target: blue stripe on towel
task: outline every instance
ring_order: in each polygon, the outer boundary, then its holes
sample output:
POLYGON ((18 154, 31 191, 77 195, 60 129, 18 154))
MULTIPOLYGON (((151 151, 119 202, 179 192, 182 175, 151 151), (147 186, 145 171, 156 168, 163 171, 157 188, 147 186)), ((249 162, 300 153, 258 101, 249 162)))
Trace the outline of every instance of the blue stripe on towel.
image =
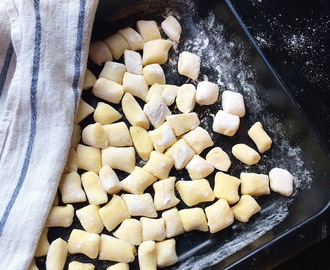
POLYGON ((13 46, 11 41, 8 48, 5 59, 0 75, 0 97, 1 97, 4 87, 6 80, 7 75, 10 65, 11 61, 14 51, 13 46))
POLYGON ((25 179, 29 166, 31 156, 35 139, 36 132, 37 114, 37 99, 38 81, 40 60, 41 42, 41 26, 39 4, 39 0, 34 0, 34 7, 36 20, 35 33, 34 55, 33 62, 32 78, 31 82, 30 95, 31 115, 30 128, 30 132, 28 144, 23 165, 19 179, 14 191, 3 215, 0 222, 0 236, 1 236, 12 208, 13 207, 18 196, 25 179))

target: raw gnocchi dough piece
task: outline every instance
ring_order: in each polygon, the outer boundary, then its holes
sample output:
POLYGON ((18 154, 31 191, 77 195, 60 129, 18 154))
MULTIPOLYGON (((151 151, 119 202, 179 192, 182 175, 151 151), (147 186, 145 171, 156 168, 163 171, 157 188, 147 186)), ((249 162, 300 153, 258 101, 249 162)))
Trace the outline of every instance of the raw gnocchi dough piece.
POLYGON ((59 189, 61 193, 62 202, 66 204, 69 203, 73 203, 82 202, 86 201, 86 196, 84 191, 82 188, 80 175, 76 172, 70 172, 72 173, 64 174, 62 176, 59 185, 59 189))
POLYGON ((236 203, 239 199, 239 186, 241 182, 242 181, 238 178, 222 172, 217 172, 215 176, 214 195, 215 193, 216 198, 220 199, 224 199, 230 204, 236 203))
POLYGON ((68 243, 62 239, 58 238, 51 243, 49 248, 48 251, 46 259, 46 269, 49 270, 63 270, 66 260, 68 252, 68 243))
POLYGON ((136 151, 137 152, 141 159, 145 161, 149 159, 150 155, 150 154, 153 150, 153 145, 147 130, 141 127, 135 126, 133 126, 129 128, 133 143, 136 151))
POLYGON ((128 70, 127 69, 125 65, 121 63, 111 61, 107 61, 104 66, 99 76, 99 78, 104 78, 115 82, 119 84, 122 84, 122 81, 124 73, 128 70))
POLYGON ((196 101, 196 89, 194 85, 192 84, 182 84, 184 85, 180 86, 177 92, 176 103, 178 110, 183 113, 188 113, 192 111, 194 109, 196 101))
POLYGON ((197 80, 198 76, 199 76, 201 64, 201 58, 197 55, 193 53, 187 51, 183 51, 183 52, 179 54, 178 67, 178 73, 189 78, 193 80, 197 80))
POLYGON ((133 172, 124 179, 121 182, 124 191, 134 194, 143 194, 143 193, 147 187, 153 184, 157 179, 156 177, 155 177, 150 173, 146 170, 142 168, 136 166, 133 172))
POLYGON ((184 230, 187 232, 195 230, 204 231, 208 231, 208 226, 205 214, 203 209, 199 207, 194 207, 196 208, 191 208, 179 210, 179 214, 183 225, 184 230))
POLYGON ((170 48, 172 47, 173 43, 172 41, 162 39, 158 39, 156 40, 152 40, 145 43, 143 49, 143 53, 142 60, 143 66, 147 66, 146 65, 155 63, 160 64, 164 64, 168 59, 168 53, 170 48))
POLYGON ((39 270, 39 268, 37 267, 35 258, 33 258, 28 268, 28 270, 39 270))
POLYGON ((167 83, 166 82, 165 76, 164 72, 162 68, 159 64, 151 64, 147 65, 143 68, 142 73, 148 85, 152 85, 156 83, 163 84, 167 83))
POLYGON ((214 118, 212 127, 214 132, 222 134, 230 137, 234 135, 237 131, 239 127, 240 123, 240 118, 236 115, 228 113, 222 110, 219 110, 214 118))
POLYGON ((122 108, 125 115, 127 119, 132 126, 137 126, 145 129, 149 129, 149 121, 146 115, 142 109, 139 104, 133 96, 132 94, 128 93, 126 93, 123 98, 122 101, 122 108))
POLYGON ((116 169, 124 171, 128 173, 130 173, 134 170, 135 166, 135 152, 134 147, 109 147, 107 148, 102 150, 102 164, 103 166, 107 165, 111 167, 112 169, 116 169))
POLYGON ((162 97, 163 90, 165 87, 165 85, 157 83, 154 84, 150 86, 146 99, 146 102, 149 102, 150 98, 154 95, 158 95, 158 96, 162 97))
POLYGON ((93 63, 99 66, 100 66, 104 63, 113 59, 111 52, 108 47, 106 43, 103 41, 98 40, 98 41, 93 42, 90 44, 89 51, 89 57, 93 63))
POLYGON ((263 153, 270 149, 270 148, 272 144, 272 140, 266 132, 263 127, 261 123, 262 122, 257 122, 253 125, 252 125, 248 132, 249 137, 253 140, 257 147, 259 152, 262 153, 263 153))
POLYGON ((131 50, 135 51, 142 50, 145 42, 140 34, 132 28, 131 27, 127 27, 127 28, 119 30, 118 32, 121 36, 122 35, 129 45, 131 49, 131 50))
POLYGON ((90 204, 94 204, 98 205, 106 203, 108 200, 108 196, 101 183, 99 177, 95 172, 90 171, 82 174, 81 177, 82 184, 84 188, 87 198, 90 204))
POLYGON ((141 54, 132 50, 125 50, 124 55, 124 59, 125 65, 127 69, 127 72, 138 75, 142 75, 142 59, 141 54))
POLYGON ((164 87, 163 92, 162 90, 161 96, 164 102, 167 106, 171 106, 175 101, 177 96, 177 91, 178 93, 179 86, 166 84, 164 87))
POLYGON ((110 266, 105 270, 129 270, 129 265, 126 263, 117 263, 115 264, 110 266))
MULTIPOLYGON (((74 125, 74 129, 71 141, 71 148, 72 148, 76 149, 81 139, 81 129, 80 125, 76 124, 74 125)), ((95 109, 92 106, 93 110, 95 109)))
POLYGON ((206 130, 199 126, 197 126, 197 127, 182 136, 182 137, 197 154, 199 154, 205 149, 214 145, 210 135, 206 130))
POLYGON ((182 114, 174 114, 166 117, 166 121, 171 125, 176 136, 179 136, 191 130, 196 128, 200 123, 198 116, 195 112, 190 112, 192 113, 182 114))
POLYGON ((201 180, 180 180, 176 182, 175 186, 179 193, 181 198, 184 202, 185 204, 189 206, 193 206, 202 202, 209 202, 214 200, 215 196, 208 180, 204 179, 199 179, 201 180))
POLYGON ((174 163, 173 159, 163 154, 156 151, 152 151, 150 155, 150 158, 143 168, 155 176, 156 178, 160 179, 164 179, 168 178, 170 171, 173 167, 174 163))
POLYGON ((77 229, 73 229, 69 237, 68 244, 68 252, 71 254, 81 253, 86 255, 87 256, 92 259, 96 259, 99 252, 100 238, 99 234, 92 233, 77 229))
POLYGON ((260 160, 261 158, 259 154, 252 148, 245 144, 237 144, 232 147, 232 153, 236 158, 242 162, 247 165, 252 165, 257 164, 260 160))
POLYGON ((72 205, 68 204, 64 206, 52 206, 47 219, 46 222, 45 227, 68 227, 72 225, 74 214, 74 209, 72 205))
POLYGON ((142 226, 139 220, 135 219, 125 219, 120 225, 117 230, 113 232, 113 235, 119 239, 124 241, 132 245, 140 245, 142 241, 142 226))
POLYGON ((208 225, 211 233, 215 233, 231 225, 234 221, 234 216, 227 201, 224 199, 220 199, 213 204, 205 208, 205 211, 208 222, 208 225))
POLYGON ((113 58, 118 60, 124 53, 125 50, 129 50, 130 48, 130 46, 123 36, 118 33, 116 33, 111 36, 105 39, 104 41, 107 45, 112 54, 113 58))
POLYGON ((77 210, 76 211, 76 215, 85 231, 92 233, 98 234, 101 233, 104 228, 104 225, 99 213, 100 206, 96 205, 88 205, 84 207, 77 210))
POLYGON ((171 238, 173 239, 162 240, 164 241, 158 242, 156 244, 156 253, 157 263, 157 267, 163 268, 164 267, 170 266, 178 262, 178 257, 176 251, 176 243, 175 239, 171 238))
POLYGON ((173 159, 176 170, 179 170, 184 168, 193 157, 195 153, 191 147, 187 144, 185 140, 181 139, 180 139, 169 148, 165 153, 165 155, 173 159))
POLYGON ((198 103, 200 105, 211 105, 215 103, 218 99, 219 93, 219 88, 217 84, 207 81, 202 81, 197 84, 196 99, 196 103, 198 103))
POLYGON ((176 18, 171 15, 170 15, 161 23, 161 27, 167 36, 173 41, 177 43, 179 43, 181 34, 182 32, 182 28, 180 24, 176 18))
POLYGON ((198 179, 202 179, 206 177, 211 174, 214 170, 214 167, 208 162, 205 159, 198 155, 194 155, 194 156, 185 167, 187 170, 191 179, 194 180, 198 179))
POLYGON ((125 90, 124 86, 113 81, 109 80, 105 78, 99 78, 94 85, 93 89, 92 90, 93 95, 97 97, 107 101, 111 103, 118 104, 119 104, 125 90))
POLYGON ((106 260, 123 263, 129 263, 134 261, 137 252, 135 246, 116 238, 105 234, 101 234, 100 237, 100 247, 98 259, 101 260, 106 260))
POLYGON ((293 193, 294 177, 290 172, 284 169, 280 168, 273 168, 269 173, 270 185, 270 189, 271 187, 272 191, 277 192, 285 196, 289 196, 293 193))
POLYGON ((76 117, 76 121, 77 125, 79 123, 89 115, 93 113, 94 112, 94 108, 90 105, 87 103, 81 98, 79 102, 78 111, 77 109, 76 117))
POLYGON ((145 217, 141 217, 140 220, 142 227, 142 236, 143 242, 146 241, 150 240, 157 241, 161 241, 165 239, 166 237, 165 223, 162 217, 157 219, 145 217))
POLYGON ((131 216, 136 216, 153 217, 157 217, 157 213, 153 202, 152 197, 149 193, 146 193, 142 194, 122 194, 121 196, 125 203, 127 207, 128 211, 131 216))
POLYGON ((163 212, 162 215, 163 220, 164 218, 166 233, 166 237, 169 238, 177 236, 184 233, 185 232, 183 226, 180 215, 178 209, 174 207, 175 208, 172 208, 163 212))
POLYGON ((95 266, 91 263, 82 263, 77 261, 74 261, 70 262, 68 266, 68 270, 94 270, 95 268, 95 266))
POLYGON ((206 160, 216 168, 216 169, 227 172, 231 165, 231 161, 230 158, 226 152, 224 151, 219 147, 214 147, 208 152, 206 156, 206 160))
POLYGON ((125 122, 121 121, 123 122, 119 122, 106 125, 103 126, 107 138, 108 146, 120 147, 118 146, 132 146, 132 141, 129 130, 125 122))
POLYGON ((138 253, 139 269, 142 270, 157 270, 156 245, 155 241, 149 240, 147 241, 142 242, 138 249, 138 253))
POLYGON ((176 206, 180 201, 175 195, 174 185, 176 180, 176 178, 175 177, 171 177, 163 180, 160 180, 154 183, 153 186, 155 192, 154 197, 154 202, 155 208, 157 211, 161 211, 176 206))
POLYGON ((163 124, 167 116, 171 115, 171 112, 160 96, 156 95, 152 95, 150 99, 144 106, 143 110, 149 120, 149 122, 154 126, 152 127, 157 128, 162 124, 163 124))
POLYGON ((157 39, 161 39, 161 35, 156 22, 152 20, 140 20, 136 22, 136 24, 137 30, 142 37, 145 42, 146 42, 157 39))
POLYGON ((101 168, 101 153, 100 149, 94 147, 82 145, 83 144, 79 144, 76 151, 77 153, 77 158, 78 168, 81 169, 88 171, 93 171, 98 172, 101 168))
POLYGON ((257 213, 261 210, 261 208, 254 198, 252 196, 248 195, 242 195, 239 201, 235 206, 231 207, 231 209, 234 215, 235 219, 236 219, 242 222, 248 222, 251 216, 252 216, 257 213))
POLYGON ((222 105, 223 111, 224 111, 231 114, 236 115, 239 117, 243 117, 245 114, 245 105, 243 95, 237 92, 227 90, 222 93, 222 105))
POLYGON ((104 148, 108 146, 108 138, 106 133, 103 127, 100 123, 93 123, 95 124, 90 124, 85 127, 82 131, 82 141, 87 145, 97 148, 104 148))
POLYGON ((267 195, 270 194, 269 182, 269 178, 268 175, 263 174, 251 173, 247 173, 243 172, 240 174, 241 184, 241 193, 244 194, 255 196, 263 195, 267 195))
POLYGON ((74 148, 70 148, 67 159, 65 167, 63 171, 63 173, 68 173, 79 170, 78 169, 77 158, 76 150, 74 148))
POLYGON ((126 205, 124 201, 121 197, 117 195, 113 195, 112 199, 104 206, 99 209, 99 213, 104 225, 108 231, 111 231, 120 224, 120 223, 126 219, 130 219, 131 217, 129 213, 126 205))
POLYGON ((151 140, 156 151, 163 153, 166 149, 174 144, 177 140, 173 130, 171 126, 168 122, 164 122, 162 125, 155 129, 148 132, 151 140))
POLYGON ((87 68, 84 76, 84 80, 82 89, 85 90, 87 90, 93 87, 97 79, 96 78, 94 74, 88 69, 87 68))
POLYGON ((102 125, 110 124, 121 119, 122 117, 122 115, 115 109, 111 106, 103 102, 98 102, 93 115, 94 121, 99 123, 102 125))
POLYGON ((116 194, 121 191, 122 187, 122 184, 119 179, 115 171, 110 167, 106 165, 104 166, 103 166, 99 172, 99 178, 102 185, 105 191, 109 194, 116 194))
POLYGON ((35 257, 39 257, 47 255, 50 245, 50 244, 47 237, 49 228, 45 227, 42 232, 40 238, 34 255, 35 257))
POLYGON ((146 98, 148 91, 148 85, 146 80, 143 75, 139 75, 130 73, 129 72, 125 72, 123 78, 123 85, 125 93, 130 93, 134 96, 139 98, 145 102, 146 98))

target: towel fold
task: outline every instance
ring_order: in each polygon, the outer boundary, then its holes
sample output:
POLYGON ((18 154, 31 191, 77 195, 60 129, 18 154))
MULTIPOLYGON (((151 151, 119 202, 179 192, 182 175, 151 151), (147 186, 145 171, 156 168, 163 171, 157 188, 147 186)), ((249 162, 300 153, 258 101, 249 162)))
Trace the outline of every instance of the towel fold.
POLYGON ((27 269, 33 257, 34 252, 57 189, 60 177, 64 168, 73 130, 75 112, 77 108, 86 67, 88 51, 93 22, 98 1, 92 0, 2 0, 0 6, 1 39, 0 48, 0 173, 0 269, 27 269))

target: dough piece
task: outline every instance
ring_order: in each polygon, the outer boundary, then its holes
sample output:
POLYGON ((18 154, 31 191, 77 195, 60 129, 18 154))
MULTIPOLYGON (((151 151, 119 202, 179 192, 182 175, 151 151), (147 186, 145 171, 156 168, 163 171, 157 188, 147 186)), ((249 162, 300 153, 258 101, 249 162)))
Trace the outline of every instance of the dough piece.
POLYGON ((162 39, 159 39, 155 40, 149 41, 144 44, 143 51, 142 61, 143 65, 144 66, 155 63, 160 64, 164 64, 168 59, 168 53, 170 48, 172 47, 173 43, 172 41, 162 39))
POLYGON ((251 173, 246 173, 242 172, 240 175, 241 183, 241 193, 244 194, 255 196, 264 195, 266 195, 270 194, 269 181, 268 175, 263 174, 251 173))
POLYGON ((139 98, 145 102, 148 91, 148 85, 143 75, 138 75, 127 72, 124 73, 123 81, 123 85, 125 92, 126 93, 130 93, 134 96, 139 98))
POLYGON ((87 90, 93 87, 97 79, 96 78, 94 74, 88 69, 87 68, 84 76, 84 80, 82 89, 85 90, 87 90))
POLYGON ((70 262, 68 266, 68 270, 94 270, 95 268, 95 266, 91 263, 82 263, 77 261, 74 261, 70 262))
POLYGON ((93 113, 94 112, 94 108, 90 105, 87 103, 81 98, 79 102, 78 111, 77 109, 76 117, 76 121, 77 125, 79 123, 89 115, 93 113))
POLYGON ((130 130, 131 137, 136 151, 140 157, 141 159, 145 161, 149 159, 150 155, 150 154, 153 150, 153 145, 151 141, 150 137, 148 133, 144 128, 136 126, 132 126, 129 130, 130 130))
POLYGON ((214 200, 215 196, 208 180, 204 179, 199 179, 201 180, 192 180, 194 181, 187 180, 183 180, 177 181, 176 185, 175 185, 179 193, 181 198, 185 203, 185 204, 189 206, 193 206, 202 202, 209 202, 214 200))
POLYGON ((92 90, 92 93, 97 97, 107 101, 111 103, 118 104, 119 104, 122 97, 124 93, 125 88, 122 85, 115 82, 107 79, 105 78, 99 78, 96 82, 92 90))
POLYGON ((178 170, 183 169, 193 157, 195 153, 191 147, 187 144, 185 140, 181 139, 180 139, 169 148, 165 153, 165 155, 173 159, 175 168, 178 170))
POLYGON ((166 117, 166 121, 171 125, 176 136, 179 136, 191 130, 196 128, 200 123, 198 116, 195 112, 190 112, 192 113, 182 114, 174 114, 166 117))
POLYGON ((132 245, 140 245, 142 241, 142 226, 139 220, 135 219, 127 219, 123 221, 115 232, 113 232, 113 235, 119 239, 124 241, 132 245))
POLYGON ((39 270, 39 268, 37 267, 35 258, 33 258, 28 268, 28 270, 39 270))
POLYGON ((183 113, 188 113, 192 111, 194 109, 196 101, 196 89, 194 85, 190 84, 183 84, 178 90, 177 92, 176 103, 178 110, 183 113))
POLYGON ((232 147, 232 153, 236 158, 242 162, 247 165, 252 165, 257 164, 260 160, 261 158, 259 154, 252 148, 245 144, 237 144, 232 147))
POLYGON ((121 34, 117 33, 116 33, 111 36, 105 39, 104 41, 107 45, 112 54, 113 58, 118 60, 124 53, 125 50, 129 50, 130 49, 130 45, 128 43, 121 34))
POLYGON ((63 173, 69 173, 75 171, 75 173, 78 169, 77 158, 76 150, 74 148, 70 148, 67 159, 65 167, 63 171, 63 173))
POLYGON ((104 227, 104 225, 99 213, 100 206, 96 205, 88 205, 84 207, 77 210, 76 211, 76 215, 85 231, 92 233, 99 234, 103 231, 104 227))
POLYGON ((160 179, 164 179, 168 178, 170 171, 173 167, 174 163, 173 159, 163 154, 156 151, 152 151, 150 155, 150 158, 143 168, 152 174, 157 178, 160 179))
POLYGON ((263 128, 262 124, 260 122, 256 122, 248 131, 248 133, 249 137, 253 140, 257 147, 259 152, 262 153, 266 152, 270 148, 272 144, 272 140, 263 128))
POLYGON ((89 57, 93 63, 99 66, 100 66, 104 63, 113 59, 112 55, 106 43, 102 41, 99 40, 91 43, 89 49, 89 57))
POLYGON ((235 134, 239 127, 240 122, 240 118, 236 115, 231 114, 223 111, 224 110, 219 110, 216 115, 213 122, 213 126, 212 127, 214 132, 222 134, 228 136, 232 137, 231 136, 235 135, 235 134))
POLYGON ((245 114, 245 105, 243 96, 240 93, 226 90, 222 94, 222 105, 223 111, 224 111, 231 114, 236 115, 239 117, 243 117, 245 114))
POLYGON ((101 153, 100 149, 94 147, 82 145, 83 144, 79 144, 76 151, 77 153, 77 158, 78 168, 81 169, 88 171, 93 171, 98 172, 101 168, 101 153))
POLYGON ((270 185, 270 189, 271 187, 272 191, 277 192, 285 196, 290 196, 293 192, 294 176, 288 171, 284 169, 278 168, 273 168, 269 173, 270 185))
POLYGON ((166 237, 169 238, 177 236, 184 233, 185 232, 183 226, 179 213, 178 209, 177 208, 173 208, 168 210, 167 210, 162 213, 162 218, 164 219, 166 231, 166 237))
POLYGON ((141 216, 140 221, 142 225, 142 237, 143 241, 153 240, 154 241, 161 241, 165 239, 166 237, 165 223, 163 219, 161 218, 155 219, 146 217, 142 217, 141 216))
POLYGON ((136 248, 132 245, 126 242, 111 236, 105 234, 101 234, 100 239, 100 247, 98 259, 101 260, 106 260, 123 263, 129 263, 134 261, 137 251, 136 253, 136 248))
MULTIPOLYGON (((74 125, 74 129, 71 141, 71 148, 72 148, 76 149, 79 143, 80 143, 81 137, 81 129, 80 125, 76 124, 74 125)), ((94 108, 93 109, 94 111, 94 108)))
POLYGON ((146 21, 148 20, 140 20, 136 22, 136 24, 137 30, 142 37, 145 42, 146 42, 157 39, 161 39, 161 35, 156 22, 152 20, 146 21))
POLYGON ((47 255, 50 245, 50 244, 47 237, 49 229, 45 227, 42 232, 40 238, 34 255, 35 257, 39 257, 47 255))
POLYGON ((199 154, 205 149, 214 145, 214 144, 209 133, 204 129, 202 127, 198 126, 192 130, 182 136, 182 137, 197 154, 199 154))
POLYGON ((142 75, 142 58, 140 54, 140 53, 130 50, 125 50, 124 55, 124 60, 126 68, 127 68, 127 72, 138 75, 142 75))
POLYGON ((178 70, 179 74, 183 75, 193 80, 197 80, 198 77, 200 72, 201 62, 201 58, 197 55, 193 53, 187 51, 183 51, 183 52, 179 54, 178 66, 178 70))
POLYGON ((100 238, 99 234, 91 233, 77 229, 73 229, 69 237, 68 244, 68 252, 71 254, 81 253, 86 255, 87 256, 92 259, 96 259, 99 252, 100 238))
POLYGON ((86 196, 84 191, 82 188, 80 175, 76 172, 70 172, 72 173, 64 174, 62 176, 59 185, 59 189, 61 193, 62 202, 66 204, 69 203, 85 202, 86 200, 86 196))
POLYGON ((128 211, 131 216, 136 216, 153 217, 157 217, 157 213, 151 196, 148 192, 143 194, 122 194, 121 196, 125 203, 127 207, 128 211))
POLYGON ((205 214, 203 209, 198 207, 194 207, 196 208, 183 209, 179 211, 179 214, 185 231, 187 232, 195 230, 204 231, 208 231, 208 226, 205 214))
POLYGON ((166 122, 164 122, 161 126, 153 130, 149 131, 149 135, 152 142, 156 151, 163 153, 166 149, 174 144, 177 140, 172 128, 170 124, 166 122))
POLYGON ((108 145, 111 146, 132 146, 132 141, 129 130, 124 121, 116 123, 105 125, 103 127, 104 129, 107 137, 108 145))
POLYGON ((167 106, 171 106, 175 101, 177 96, 177 91, 178 93, 179 86, 174 85, 170 85, 169 84, 165 85, 161 94, 161 96, 164 102, 167 106))
POLYGON ((164 72, 162 68, 159 64, 149 64, 144 67, 142 71, 143 75, 146 80, 148 85, 152 85, 156 83, 163 84, 167 83, 166 82, 165 76, 164 72))
POLYGON ((220 199, 224 199, 230 204, 236 203, 239 199, 239 186, 241 182, 242 181, 238 178, 225 173, 219 172, 217 172, 215 176, 214 195, 215 193, 216 198, 220 199))
POLYGON ((214 170, 214 167, 208 162, 205 159, 198 155, 194 155, 194 156, 185 167, 187 170, 191 179, 195 180, 198 179, 202 179, 206 177, 211 174, 214 170))
POLYGON ((149 120, 149 122, 154 126, 152 127, 157 128, 162 124, 163 124, 167 116, 171 115, 171 112, 160 96, 156 95, 152 95, 150 99, 144 106, 143 110, 149 120))
POLYGON ((116 194, 121 191, 122 187, 122 184, 119 179, 115 171, 110 167, 106 165, 104 166, 103 166, 99 172, 99 178, 102 185, 105 191, 109 194, 116 194))
POLYGON ((46 261, 46 269, 49 270, 63 270, 66 261, 68 250, 68 246, 67 242, 60 238, 58 238, 51 243, 47 254, 46 261))
POLYGON ((205 211, 208 222, 208 225, 211 233, 215 233, 231 225, 234 221, 234 216, 227 201, 224 199, 219 199, 218 201, 211 205, 205 208, 205 211))
POLYGON ((126 263, 117 263, 115 264, 110 266, 105 270, 129 270, 129 265, 126 263))
POLYGON ((119 120, 122 118, 122 115, 115 109, 111 106, 103 102, 98 102, 95 110, 93 115, 94 121, 99 123, 102 125, 110 124, 119 120))
POLYGON ((147 101, 148 103, 153 95, 159 95, 157 96, 162 97, 163 90, 165 87, 165 85, 157 83, 156 83, 152 85, 151 85, 148 92, 146 99, 146 103, 147 101))
POLYGON ((106 203, 108 200, 108 196, 101 183, 99 177, 95 172, 90 171, 82 174, 81 177, 82 184, 84 188, 88 200, 90 204, 94 204, 98 205, 106 203))
POLYGON ((142 242, 138 249, 138 253, 139 269, 142 270, 157 270, 156 245, 154 241, 150 240, 142 242))
POLYGON ((163 268, 164 267, 170 266, 178 262, 178 257, 176 253, 176 243, 175 239, 170 239, 159 242, 156 243, 156 253, 157 263, 157 267, 163 268))
POLYGON ((219 88, 217 84, 207 81, 202 81, 197 84, 196 101, 199 105, 211 105, 215 103, 218 99, 219 93, 219 88))
POLYGON ((122 101, 122 108, 125 115, 127 119, 132 126, 137 126, 145 129, 149 129, 149 121, 147 117, 142 109, 139 104, 133 96, 132 94, 128 93, 126 93, 123 98, 122 101))
POLYGON ((74 209, 72 205, 70 204, 65 205, 67 206, 52 206, 52 207, 49 214, 45 224, 45 227, 68 227, 72 225, 74 214, 74 209))
POLYGON ((134 170, 135 166, 135 154, 134 147, 109 147, 107 148, 102 150, 102 166, 109 165, 112 169, 116 169, 124 171, 128 173, 130 173, 134 170))
POLYGON ((99 209, 99 213, 104 225, 108 231, 111 231, 116 227, 123 221, 126 219, 130 219, 131 217, 129 213, 126 205, 124 201, 121 197, 117 195, 113 195, 112 199, 104 206, 103 207, 99 209))
POLYGON ((128 70, 127 69, 125 65, 121 63, 111 61, 107 61, 104 66, 99 76, 99 78, 105 78, 114 82, 119 83, 117 84, 122 84, 122 81, 124 73, 128 70))
POLYGON ((175 177, 171 177, 166 179, 157 181, 153 184, 154 192, 155 190, 154 201, 155 209, 158 211, 168 209, 177 205, 180 201, 177 197, 176 199, 175 193, 174 186, 176 179, 175 177))
POLYGON ((130 27, 127 28, 123 29, 122 29, 117 32, 121 35, 122 35, 129 45, 131 49, 131 50, 135 51, 142 50, 145 42, 140 34, 130 27))
POLYGON ((217 169, 223 171, 227 172, 231 165, 231 161, 230 158, 226 152, 224 151, 219 147, 215 147, 211 149, 206 156, 206 160, 213 166, 217 169))
POLYGON ((161 27, 162 29, 169 38, 173 41, 177 43, 179 43, 181 34, 182 32, 182 28, 180 24, 176 18, 171 15, 170 15, 161 23, 161 27))
POLYGON ((235 206, 231 207, 231 209, 234 215, 235 219, 236 219, 242 222, 248 222, 251 216, 257 213, 261 210, 261 208, 254 198, 252 196, 248 195, 242 195, 239 201, 235 206))
POLYGON ((93 123, 95 124, 90 124, 85 127, 82 131, 82 141, 87 145, 92 146, 98 148, 104 148, 108 146, 108 140, 107 135, 103 127, 100 123, 93 123))

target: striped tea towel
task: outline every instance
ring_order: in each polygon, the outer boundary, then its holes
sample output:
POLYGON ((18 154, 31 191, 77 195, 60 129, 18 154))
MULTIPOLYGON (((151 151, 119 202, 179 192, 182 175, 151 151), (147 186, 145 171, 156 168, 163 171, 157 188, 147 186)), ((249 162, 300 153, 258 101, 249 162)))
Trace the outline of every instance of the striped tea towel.
POLYGON ((98 0, 0 0, 0 143, 0 269, 13 270, 27 269, 31 261, 43 227, 56 192, 61 174, 64 168, 73 130, 74 117, 81 91, 86 65, 91 32, 98 0))

